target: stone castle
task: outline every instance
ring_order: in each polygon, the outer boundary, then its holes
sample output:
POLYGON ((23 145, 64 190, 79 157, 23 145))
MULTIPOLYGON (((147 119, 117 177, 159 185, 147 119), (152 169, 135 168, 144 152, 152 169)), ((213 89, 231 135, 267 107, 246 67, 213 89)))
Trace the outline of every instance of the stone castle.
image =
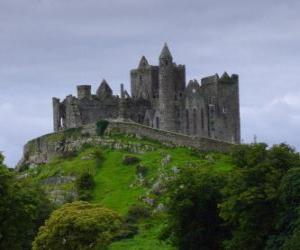
POLYGON ((220 77, 216 74, 201 79, 201 84, 196 80, 190 80, 186 86, 185 66, 174 63, 173 58, 166 43, 160 53, 158 66, 150 65, 144 55, 141 59, 137 68, 130 71, 131 85, 131 95, 125 90, 122 83, 120 96, 114 95, 108 83, 103 79, 96 93, 92 94, 90 85, 83 85, 77 86, 78 96, 69 95, 62 102, 57 98, 53 98, 54 132, 70 128, 78 127, 95 122, 101 119, 112 119, 135 122, 157 129, 179 133, 193 136, 210 138, 233 143, 240 143, 239 85, 238 74, 229 76, 226 72, 220 77))

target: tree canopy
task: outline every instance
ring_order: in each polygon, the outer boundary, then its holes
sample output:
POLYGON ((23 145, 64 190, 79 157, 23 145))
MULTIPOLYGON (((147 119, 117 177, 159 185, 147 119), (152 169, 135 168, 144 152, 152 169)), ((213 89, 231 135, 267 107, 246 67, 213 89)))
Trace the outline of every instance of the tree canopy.
POLYGON ((92 204, 78 200, 77 202, 69 203, 54 211, 50 217, 46 222, 44 226, 41 227, 37 236, 33 244, 33 250, 51 250, 62 249, 67 250, 102 249, 106 249, 112 239, 118 232, 122 223, 120 216, 111 210, 96 204, 92 204))

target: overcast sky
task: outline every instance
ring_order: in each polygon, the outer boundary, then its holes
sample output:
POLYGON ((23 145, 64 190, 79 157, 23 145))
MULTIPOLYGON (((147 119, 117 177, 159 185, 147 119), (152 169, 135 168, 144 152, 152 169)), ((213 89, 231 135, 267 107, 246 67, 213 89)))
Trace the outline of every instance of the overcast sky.
POLYGON ((106 79, 118 95, 119 83, 124 83, 129 90, 129 70, 137 66, 141 56, 145 55, 151 64, 157 64, 159 54, 164 42, 168 43, 174 59, 177 63, 186 65, 187 79, 200 79, 205 76, 226 71, 231 74, 236 73, 240 75, 240 92, 242 137, 245 142, 251 142, 255 133, 259 141, 264 141, 270 144, 275 143, 286 142, 300 148, 299 128, 300 124, 300 73, 299 69, 300 47, 300 0, 228 0, 187 0, 183 1, 167 0, 22 0, 0 0, 0 151, 4 151, 7 165, 14 166, 21 156, 23 145, 30 139, 52 131, 52 104, 51 100, 53 96, 62 98, 68 94, 75 94, 75 87, 79 84, 92 84, 94 92, 102 78, 106 79))

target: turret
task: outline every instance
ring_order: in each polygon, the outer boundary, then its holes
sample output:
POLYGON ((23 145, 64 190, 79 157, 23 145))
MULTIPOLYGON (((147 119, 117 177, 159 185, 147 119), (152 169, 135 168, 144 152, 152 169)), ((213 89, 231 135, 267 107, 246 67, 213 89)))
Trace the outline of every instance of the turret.
POLYGON ((77 87, 78 99, 91 99, 91 85, 80 85, 78 86, 77 87))
POLYGON ((176 131, 175 103, 175 93, 174 72, 173 59, 167 44, 165 44, 160 55, 159 60, 159 115, 159 119, 160 129, 170 131, 176 131))
POLYGON ((60 130, 61 130, 61 125, 62 127, 61 120, 60 103, 60 99, 56 98, 54 98, 52 99, 53 105, 53 117, 54 131, 56 132, 60 130))

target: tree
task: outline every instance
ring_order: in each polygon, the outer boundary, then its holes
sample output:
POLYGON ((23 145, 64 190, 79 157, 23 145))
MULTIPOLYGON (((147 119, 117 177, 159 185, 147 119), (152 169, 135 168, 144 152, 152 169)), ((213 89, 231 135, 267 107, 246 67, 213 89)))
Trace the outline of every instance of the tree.
POLYGON ((40 229, 38 234, 33 244, 33 250, 50 250, 63 249, 68 250, 101 249, 105 249, 109 244, 111 240, 118 232, 121 226, 121 219, 119 215, 113 211, 95 204, 92 204, 82 201, 75 202, 66 204, 59 209, 53 212, 49 219, 40 229))
POLYGON ((220 214, 226 224, 232 228, 231 238, 225 242, 225 249, 247 249, 251 250, 262 249, 279 249, 278 244, 284 240, 280 239, 278 231, 282 231, 281 236, 284 238, 288 229, 279 229, 278 225, 286 225, 286 222, 291 220, 290 216, 295 214, 290 206, 290 200, 297 199, 298 185, 298 177, 290 175, 289 172, 300 165, 299 155, 293 148, 288 145, 284 144, 275 145, 268 150, 265 144, 248 145, 237 146, 232 154, 233 160, 236 164, 238 168, 232 172, 227 184, 223 190, 224 200, 220 205, 221 212, 220 214), (279 210, 282 211, 280 216, 279 210))
MULTIPOLYGON (((295 168, 291 168, 287 173, 282 179, 279 187, 279 191, 278 204, 276 214, 276 229, 273 235, 270 236, 267 243, 267 249, 281 249, 284 243, 286 247, 294 242, 296 238, 299 239, 300 235, 300 218, 299 214, 300 204, 300 168, 299 167, 295 168)), ((298 247, 293 249, 299 249, 298 247)), ((292 244, 295 245, 295 243, 292 244)))
POLYGON ((231 239, 225 242, 226 249, 245 249, 252 250, 263 249, 265 243, 265 239, 273 228, 275 215, 275 210, 277 201, 278 187, 280 179, 280 175, 278 173, 273 167, 266 163, 262 163, 254 167, 247 169, 238 169, 232 172, 228 180, 228 184, 223 189, 224 200, 220 205, 220 214, 228 226, 230 226, 232 235, 231 239))
POLYGON ((225 234, 225 230, 222 226, 223 221, 219 216, 218 204, 221 200, 221 195, 220 190, 224 183, 224 179, 222 175, 210 170, 203 170, 202 167, 186 167, 181 169, 177 176, 167 184, 168 205, 168 224, 161 238, 169 238, 181 249, 199 250, 204 249, 220 249, 221 244, 225 234))
POLYGON ((31 249, 31 243, 39 228, 50 213, 52 207, 44 192, 38 185, 26 180, 21 180, 17 179, 15 173, 9 171, 3 164, 3 157, 0 153, 0 230, 0 249, 12 249, 16 250, 20 249, 24 250, 31 249))

